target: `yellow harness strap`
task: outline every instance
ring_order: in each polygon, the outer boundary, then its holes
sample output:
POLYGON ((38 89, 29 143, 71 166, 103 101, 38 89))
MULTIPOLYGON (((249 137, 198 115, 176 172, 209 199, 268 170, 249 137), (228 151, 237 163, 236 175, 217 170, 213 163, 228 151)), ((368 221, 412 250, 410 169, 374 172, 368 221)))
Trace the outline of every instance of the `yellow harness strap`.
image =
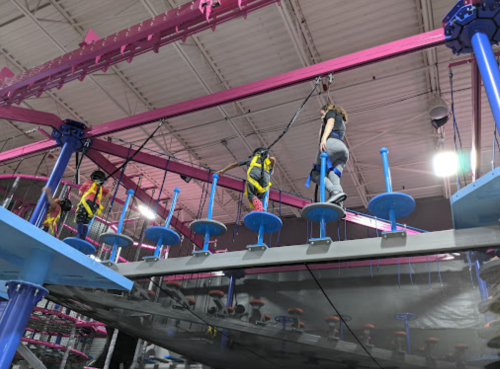
POLYGON ((56 224, 59 221, 61 213, 61 209, 55 217, 50 217, 49 213, 47 213, 47 215, 45 219, 42 224, 42 226, 47 227, 49 227, 51 236, 52 235, 54 235, 54 232, 56 224))
POLYGON ((90 218, 93 218, 95 214, 94 214, 89 206, 86 201, 88 196, 90 195, 94 195, 93 199, 95 196, 97 192, 97 186, 99 189, 99 193, 97 194, 97 198, 99 201, 99 207, 97 211, 97 215, 101 214, 103 208, 102 203, 102 188, 103 187, 99 186, 95 181, 90 188, 82 197, 79 204, 78 205, 83 205, 87 212, 90 218))
MULTIPOLYGON (((252 160, 250 164, 249 168, 247 172, 247 182, 251 184, 256 188, 258 193, 263 193, 267 191, 272 185, 272 184, 269 180, 268 184, 264 187, 262 187, 257 181, 253 179, 250 175, 251 170, 255 167, 257 167, 261 168, 262 166, 263 165, 257 162, 261 156, 259 155, 255 155, 252 160)), ((269 158, 264 159, 264 170, 268 171, 269 173, 271 162, 269 158)), ((245 191, 244 196, 248 196, 247 186, 245 186, 245 191)), ((250 207, 253 209, 254 207, 252 203, 249 203, 250 207)))

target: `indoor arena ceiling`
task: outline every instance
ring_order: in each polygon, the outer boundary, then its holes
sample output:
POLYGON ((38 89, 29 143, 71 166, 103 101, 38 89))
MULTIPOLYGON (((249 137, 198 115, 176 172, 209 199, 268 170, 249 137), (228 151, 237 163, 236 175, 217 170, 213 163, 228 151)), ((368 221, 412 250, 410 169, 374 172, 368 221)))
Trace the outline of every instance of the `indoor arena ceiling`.
MULTIPOLYGON (((441 20, 456 0, 387 0, 383 2, 360 0, 282 0, 280 6, 273 4, 241 18, 217 26, 215 31, 207 30, 160 49, 158 53, 148 53, 87 77, 82 82, 74 81, 45 93, 39 98, 29 98, 20 106, 57 114, 62 119, 71 118, 93 126, 238 86, 441 27, 441 20)), ((428 112, 431 99, 438 92, 450 104, 449 62, 465 56, 454 56, 448 48, 441 46, 335 75, 331 91, 332 99, 348 111, 347 139, 351 156, 341 183, 349 197, 345 205, 350 208, 365 207, 370 198, 385 190, 379 148, 388 146, 394 190, 407 193, 416 198, 445 196, 447 183, 432 173, 432 158, 437 152, 438 135, 431 124, 428 112)), ((67 0, 0 0, 0 67, 7 66, 16 74, 77 48, 90 28, 103 37, 187 2, 170 0, 71 1, 67 0)), ((312 87, 312 83, 306 83, 245 100, 168 120, 146 147, 154 155, 168 155, 216 170, 235 160, 247 157, 254 148, 268 145, 280 134, 312 87)), ((319 109, 326 99, 326 93, 311 99, 288 134, 273 148, 272 155, 279 160, 273 183, 276 188, 313 198, 313 188, 303 187, 316 154, 319 125, 319 109)), ((454 68, 455 109, 464 150, 471 148, 472 111, 470 66, 465 64, 454 68)), ((204 184, 193 180, 188 185, 177 174, 168 174, 163 194, 171 194, 176 186, 181 188, 180 203, 183 221, 196 217, 204 184)), ((213 217, 227 223, 233 223, 237 216, 239 193, 219 188, 213 217)), ((488 171, 491 165, 493 122, 486 96, 482 97, 482 172, 488 171)), ((129 147, 129 143, 140 145, 158 125, 152 124, 117 133, 104 139, 129 147)), ((127 169, 127 175, 143 173, 141 187, 157 187, 155 198, 163 180, 163 171, 132 162, 127 169)), ((1 120, 0 136, 7 138, 31 129, 33 125, 1 120)), ((22 146, 45 138, 39 131, 9 139, 3 150, 22 146)), ((39 166, 43 154, 22 161, 16 172, 33 174, 39 166)), ((53 152, 40 167, 38 174, 49 174, 58 152, 53 152)), ((446 127, 446 149, 453 150, 454 143, 451 118, 446 127)), ((86 179, 96 165, 85 159, 80 169, 86 179)), ((283 216, 300 215, 296 209, 283 206, 283 216)), ((10 173, 16 169, 18 161, 1 167, 2 172, 10 173)), ((64 176, 70 179, 75 174, 73 161, 64 176)), ((244 178, 244 169, 235 169, 231 174, 244 178)), ((453 193, 457 189, 453 177, 448 183, 453 193)), ((123 159, 109 158, 116 164, 123 159)))

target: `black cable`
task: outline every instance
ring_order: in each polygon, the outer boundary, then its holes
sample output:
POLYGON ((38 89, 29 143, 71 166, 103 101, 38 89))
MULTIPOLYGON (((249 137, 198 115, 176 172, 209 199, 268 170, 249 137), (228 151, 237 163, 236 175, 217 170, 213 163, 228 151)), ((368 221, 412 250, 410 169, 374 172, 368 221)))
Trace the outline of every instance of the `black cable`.
MULTIPOLYGON (((267 358, 258 354, 246 346, 241 343, 235 341, 234 342, 249 352, 261 359, 271 364, 281 368, 285 368, 284 367, 267 359, 267 358)), ((155 282, 153 277, 151 277, 150 279, 149 277, 150 282, 157 286, 160 290, 164 292, 175 301, 182 306, 182 302, 178 300, 175 296, 171 295, 168 291, 162 288, 159 284, 155 282)), ((190 313, 202 322, 209 327, 211 327, 212 326, 193 311, 188 309, 186 310, 190 312, 190 313)), ((230 337, 230 336, 226 334, 224 334, 224 331, 217 331, 221 336, 225 336, 229 341, 230 337)))
POLYGON ((147 143, 156 133, 160 128, 164 122, 166 120, 162 119, 161 118, 159 125, 135 152, 131 157, 126 159, 126 161, 113 172, 106 177, 105 181, 112 177, 115 174, 119 171, 131 161, 144 147, 147 143))
POLYGON ((341 321, 349 331, 358 343, 363 349, 366 353, 376 364, 379 368, 383 369, 383 366, 380 365, 376 359, 372 356, 370 352, 362 343, 352 330, 334 305, 333 303, 319 282, 314 274, 310 269, 308 264, 304 264, 313 278, 317 285, 320 289, 324 296, 328 301, 334 310, 341 321))
POLYGON ((307 97, 306 98, 302 103, 299 108, 294 115, 290 122, 284 130, 272 144, 268 146, 267 151, 268 151, 286 134, 293 124, 302 110, 303 108, 310 98, 315 91, 321 80, 321 76, 317 76, 314 87, 307 97))

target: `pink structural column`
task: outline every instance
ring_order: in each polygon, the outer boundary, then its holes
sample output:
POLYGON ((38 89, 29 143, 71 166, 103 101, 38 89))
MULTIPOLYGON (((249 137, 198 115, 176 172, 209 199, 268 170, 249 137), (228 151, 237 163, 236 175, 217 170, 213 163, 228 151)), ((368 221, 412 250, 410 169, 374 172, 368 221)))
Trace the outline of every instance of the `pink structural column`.
POLYGON ((179 40, 185 41, 187 37, 210 28, 215 31, 216 26, 235 18, 244 17, 250 12, 280 1, 278 0, 224 0, 220 1, 206 0, 194 0, 101 39, 96 35, 94 31, 90 30, 79 48, 20 74, 0 81, 0 106, 9 106, 15 103, 18 104, 28 97, 35 96, 39 97, 44 91, 54 88, 60 88, 65 84, 76 79, 83 80, 85 76, 100 70, 106 71, 111 66, 126 60, 130 63, 134 57, 151 51, 158 53, 160 47, 179 40))
MULTIPOLYGON (((201 248, 203 245, 203 240, 195 234, 179 220, 174 215, 172 218, 171 225, 189 239, 197 246, 201 248)), ((125 187, 129 189, 133 189, 137 198, 146 204, 151 202, 155 204, 155 200, 143 190, 141 188, 137 188, 137 184, 125 175, 122 175, 122 182, 125 187)), ((88 157, 103 170, 109 174, 115 171, 116 167, 100 153, 94 150, 90 150, 87 154, 88 157)), ((160 204, 158 206, 158 213, 165 217, 169 211, 160 204)), ((116 179, 120 179, 120 172, 116 172, 114 176, 116 179)))
POLYGON ((63 123, 61 119, 57 116, 51 113, 44 112, 35 110, 16 107, 2 108, 0 106, 0 118, 5 119, 35 124, 45 126, 49 126, 55 128, 59 128, 63 123))

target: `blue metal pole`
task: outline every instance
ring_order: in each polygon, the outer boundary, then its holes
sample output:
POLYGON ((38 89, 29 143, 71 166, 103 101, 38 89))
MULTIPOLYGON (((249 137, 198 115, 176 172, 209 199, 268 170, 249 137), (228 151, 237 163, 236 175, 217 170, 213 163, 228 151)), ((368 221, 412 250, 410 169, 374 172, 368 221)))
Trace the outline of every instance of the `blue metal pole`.
POLYGON ((320 202, 325 202, 325 186, 326 166, 326 160, 328 157, 327 153, 323 152, 320 156, 321 160, 320 182, 320 202))
POLYGON ((264 240, 263 241, 264 235, 264 224, 261 224, 259 228, 258 240, 258 244, 261 245, 263 244, 264 240))
POLYGON ((208 251, 210 239, 210 231, 207 227, 205 234, 204 241, 203 251, 208 251))
MULTIPOLYGON (((323 152, 320 156, 321 160, 320 181, 320 202, 324 203, 325 201, 325 187, 326 165, 326 160, 328 157, 327 153, 323 152)), ((321 217, 320 224, 320 238, 325 238, 326 236, 326 223, 324 217, 321 217)))
POLYGON ((389 167, 388 154, 388 149, 384 147, 380 149, 380 152, 382 156, 383 165, 385 182, 386 184, 386 189, 387 193, 391 193, 392 191, 392 187, 390 171, 389 167))
POLYGON ((0 323, 0 369, 9 369, 15 354, 18 346, 34 306, 37 303, 49 292, 46 289, 39 285, 23 281, 11 281, 7 283, 9 290, 9 302, 0 323))
MULTIPOLYGON (((165 223, 164 228, 168 228, 171 222, 175 209, 175 207, 180 190, 179 188, 175 188, 174 193, 172 200, 171 207, 170 209, 165 223)), ((159 257, 160 251, 163 244, 163 238, 160 238, 157 243, 157 244, 154 255, 155 257, 159 257)))
POLYGON ((408 320, 405 320, 405 329, 406 333, 407 347, 407 353, 410 354, 411 354, 411 350, 410 337, 409 325, 408 320))
MULTIPOLYGON (((73 137, 68 137, 64 144, 54 167, 47 182, 46 186, 51 189, 53 195, 65 171, 71 157, 75 150, 76 145, 79 141, 73 137)), ((47 212, 48 204, 48 200, 45 194, 42 194, 39 199, 30 219, 30 223, 38 227, 40 227, 47 212)))
POLYGON ((500 130, 500 73, 490 42, 489 37, 484 33, 479 30, 477 30, 473 35, 471 39, 477 62, 488 98, 495 122, 498 130, 500 130))
POLYGON ((171 207, 166 220, 164 227, 167 228, 168 228, 171 222, 173 215, 175 211, 175 207, 178 197, 180 190, 179 188, 175 188, 171 204, 171 207))
POLYGON ((397 231, 397 225, 396 220, 395 211, 392 207, 389 211, 389 216, 391 223, 391 231, 397 231))
MULTIPOLYGON (((229 283, 227 297, 226 307, 232 307, 233 303, 235 285, 236 281, 236 279, 233 273, 229 273, 229 283)), ((223 350, 227 348, 229 330, 224 329, 223 332, 224 333, 221 340, 221 349, 223 350)))
POLYGON ((479 274, 479 270, 481 266, 480 262, 477 259, 474 263, 475 267, 477 281, 478 283, 481 300, 488 300, 489 296, 488 290, 486 282, 482 279, 481 279, 479 274))
MULTIPOLYGON (((134 190, 130 189, 127 192, 127 197, 125 202, 120 216, 119 223, 117 229, 117 233, 122 233, 122 230, 124 221, 129 204, 131 198, 134 193, 134 190)), ((115 242, 113 246, 111 255, 109 260, 114 261, 116 257, 117 249, 117 243, 115 242)))
POLYGON ((218 174, 214 174, 213 177, 212 185, 211 190, 209 202, 208 212, 207 215, 207 219, 212 219, 213 208, 213 204, 216 192, 217 183, 219 176, 218 174))
POLYGON ((265 194, 265 195, 263 203, 263 211, 266 212, 267 212, 269 201, 269 189, 268 189, 265 194))

